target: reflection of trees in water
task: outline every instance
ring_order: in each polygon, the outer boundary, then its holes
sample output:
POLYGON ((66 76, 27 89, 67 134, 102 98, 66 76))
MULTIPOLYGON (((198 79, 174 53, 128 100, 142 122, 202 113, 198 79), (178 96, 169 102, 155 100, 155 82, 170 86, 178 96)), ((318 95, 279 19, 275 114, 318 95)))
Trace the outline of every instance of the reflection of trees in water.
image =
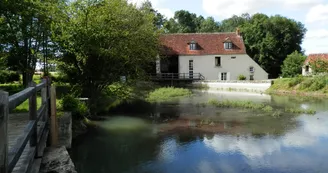
POLYGON ((92 133, 85 137, 83 143, 77 146, 72 148, 72 158, 79 173, 88 173, 92 172, 99 173, 112 173, 132 171, 133 173, 137 169, 140 163, 146 163, 150 161, 156 160, 157 154, 159 150, 160 144, 160 139, 152 136, 147 136, 141 133, 136 132, 118 133, 111 133, 98 131, 92 133))
POLYGON ((273 95, 272 97, 271 95, 271 103, 280 107, 292 107, 301 108, 303 104, 304 105, 309 105, 307 106, 318 111, 321 110, 327 110, 328 104, 328 99, 324 98, 314 97, 296 96, 277 96, 273 95))

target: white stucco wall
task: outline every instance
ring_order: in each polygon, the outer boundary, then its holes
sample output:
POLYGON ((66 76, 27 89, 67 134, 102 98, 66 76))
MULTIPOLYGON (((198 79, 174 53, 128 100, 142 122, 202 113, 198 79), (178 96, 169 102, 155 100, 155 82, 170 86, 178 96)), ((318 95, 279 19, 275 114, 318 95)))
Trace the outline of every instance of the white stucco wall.
POLYGON ((263 80, 268 79, 268 74, 253 60, 246 54, 233 54, 229 55, 191 55, 185 56, 179 55, 179 73, 189 73, 189 60, 193 60, 193 73, 200 73, 205 76, 206 80, 220 80, 219 75, 224 72, 228 73, 228 80, 237 80, 239 75, 244 75, 249 81, 251 73, 249 71, 249 67, 254 67, 254 80, 263 80), (217 67, 215 64, 215 57, 221 57, 221 67, 217 67), (231 59, 231 57, 236 57, 235 59, 231 59))

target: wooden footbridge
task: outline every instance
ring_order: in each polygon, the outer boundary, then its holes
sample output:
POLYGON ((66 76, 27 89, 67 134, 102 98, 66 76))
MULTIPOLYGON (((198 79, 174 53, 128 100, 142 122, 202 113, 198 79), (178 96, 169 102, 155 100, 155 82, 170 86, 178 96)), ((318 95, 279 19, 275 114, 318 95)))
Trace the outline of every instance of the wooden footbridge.
MULTIPOLYGON (((55 92, 51 92, 55 88, 51 88, 50 79, 44 79, 41 84, 36 85, 35 83, 31 83, 28 88, 9 97, 7 92, 0 91, 0 173, 29 173, 38 172, 39 170, 44 150, 47 144, 47 142, 49 131, 52 131, 56 128, 49 124, 50 115, 55 115, 55 92), (29 100, 29 113, 12 114, 11 112, 18 106, 26 100, 29 100), (41 94, 41 106, 37 108, 37 96, 41 94)), ((52 120, 55 117, 51 117, 52 120)))

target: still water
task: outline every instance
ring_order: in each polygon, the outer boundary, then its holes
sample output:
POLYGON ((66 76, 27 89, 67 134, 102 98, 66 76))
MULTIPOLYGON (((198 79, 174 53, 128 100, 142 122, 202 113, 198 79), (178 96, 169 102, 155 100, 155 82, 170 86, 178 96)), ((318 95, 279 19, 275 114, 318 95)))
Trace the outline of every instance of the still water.
POLYGON ((99 127, 91 131, 80 139, 76 141, 71 153, 72 158, 79 173, 208 173, 328 173, 328 100, 322 99, 314 99, 244 93, 218 92, 195 92, 194 96, 173 101, 174 102, 151 105, 137 103, 115 113, 117 115, 99 123, 99 127), (276 108, 294 107, 313 108, 318 112, 314 115, 299 115, 285 114, 278 118, 258 112, 236 109, 223 109, 206 106, 199 106, 199 103, 206 102, 212 98, 223 100, 251 100, 255 102, 270 104, 276 108))

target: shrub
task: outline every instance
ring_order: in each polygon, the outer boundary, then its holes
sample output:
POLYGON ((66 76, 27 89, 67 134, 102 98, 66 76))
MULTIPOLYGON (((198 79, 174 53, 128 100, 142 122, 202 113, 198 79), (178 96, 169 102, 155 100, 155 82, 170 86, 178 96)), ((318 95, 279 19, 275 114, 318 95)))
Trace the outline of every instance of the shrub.
POLYGON ((71 95, 67 95, 63 97, 61 102, 62 108, 64 111, 68 111, 72 112, 72 115, 77 118, 80 118, 86 115, 88 111, 88 109, 85 103, 82 102, 75 98, 71 95))
POLYGON ((15 93, 19 92, 24 89, 24 86, 20 84, 1 84, 0 86, 0 90, 3 90, 9 93, 9 95, 15 94, 15 93))
POLYGON ((314 80, 314 81, 308 89, 310 91, 317 91, 324 88, 326 85, 326 81, 324 80, 314 80))
POLYGON ((246 76, 242 75, 239 75, 238 78, 238 80, 246 80, 246 76))
POLYGON ((20 75, 16 72, 15 71, 1 70, 0 73, 0 83, 9 83, 17 81, 21 80, 20 79, 20 75))
POLYGON ((293 87, 299 84, 303 81, 303 76, 298 76, 294 78, 291 78, 289 82, 288 81, 288 86, 291 87, 293 87))
POLYGON ((303 90, 307 89, 311 86, 313 82, 312 78, 308 78, 300 84, 300 89, 303 90))

